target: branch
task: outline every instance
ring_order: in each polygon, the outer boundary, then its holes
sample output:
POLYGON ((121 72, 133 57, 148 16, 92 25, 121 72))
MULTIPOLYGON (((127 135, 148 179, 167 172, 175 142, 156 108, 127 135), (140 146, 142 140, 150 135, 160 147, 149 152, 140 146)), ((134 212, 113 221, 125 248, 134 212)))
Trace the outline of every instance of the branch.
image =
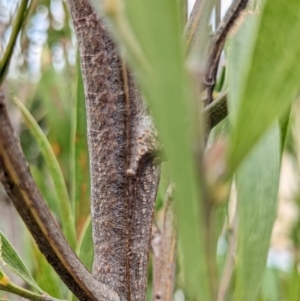
POLYGON ((212 93, 214 88, 218 66, 219 59, 226 40, 228 34, 238 18, 246 7, 249 1, 250 0, 235 0, 231 5, 226 14, 220 25, 216 31, 212 39, 208 56, 206 72, 205 71, 204 83, 207 87, 207 104, 211 103, 213 100, 212 93))
POLYGON ((15 43, 22 26, 25 19, 27 19, 23 16, 26 15, 26 11, 28 0, 22 0, 19 6, 19 8, 14 21, 12 28, 12 30, 9 41, 7 45, 6 49, 0 62, 0 87, 3 82, 5 78, 9 68, 10 59, 11 59, 13 52, 15 43))
POLYGON ((164 301, 171 301, 173 298, 173 293, 175 276, 176 258, 176 254, 177 236, 175 216, 174 217, 173 195, 172 187, 171 184, 167 190, 166 203, 164 218, 163 232, 156 235, 152 241, 153 249, 153 301, 163 300, 164 301))
POLYGON ((0 179, 8 195, 14 204, 21 217, 33 236, 39 248, 49 262, 72 292, 81 300, 109 300, 114 301, 119 299, 116 293, 103 284, 98 282, 85 268, 69 246, 56 222, 50 212, 45 202, 34 181, 29 169, 28 164, 25 160, 19 141, 16 137, 8 115, 5 103, 4 94, 0 90, 0 179))
POLYGON ((52 297, 46 294, 42 294, 33 292, 23 288, 16 284, 12 282, 11 281, 8 276, 2 273, 1 272, 1 266, 0 269, 0 290, 2 290, 22 297, 28 300, 37 301, 64 301, 52 297))
POLYGON ((210 130, 220 122, 228 115, 227 101, 228 91, 224 92, 216 99, 210 104, 203 109, 203 114, 206 116, 205 120, 207 120, 207 126, 208 130, 210 130))
MULTIPOLYGON (((88 138, 91 178, 91 211, 93 231, 94 251, 93 273, 96 278, 112 287, 120 296, 121 300, 145 300, 147 288, 148 260, 154 207, 160 172, 152 153, 157 149, 157 144, 153 125, 139 91, 130 72, 118 53, 115 44, 108 32, 106 24, 103 19, 98 17, 88 0, 69 0, 68 3, 78 43, 86 100, 88 127, 88 138)), ((115 18, 118 26, 124 25, 120 34, 124 35, 131 31, 126 26, 126 22, 120 14, 118 3, 113 3, 109 0, 96 3, 105 6, 106 12, 115 18)), ((143 53, 139 52, 138 44, 132 44, 141 64, 147 64, 143 53)), ((130 34, 126 38, 127 44, 134 40, 130 34)))

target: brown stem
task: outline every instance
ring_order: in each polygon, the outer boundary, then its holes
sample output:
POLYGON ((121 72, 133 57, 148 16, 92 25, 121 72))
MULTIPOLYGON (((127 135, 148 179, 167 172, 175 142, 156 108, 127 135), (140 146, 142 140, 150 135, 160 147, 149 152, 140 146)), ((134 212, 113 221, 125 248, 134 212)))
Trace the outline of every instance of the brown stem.
POLYGON ((154 246, 153 259, 154 272, 153 281, 153 301, 171 301, 173 298, 173 293, 175 277, 176 257, 177 234, 176 227, 176 223, 174 214, 173 201, 172 197, 173 191, 171 184, 167 190, 166 205, 164 216, 163 232, 154 238, 153 242, 154 246), (158 242, 155 246, 155 238, 158 242))
POLYGON ((78 42, 83 76, 87 111, 88 129, 88 140, 90 156, 91 184, 91 209, 95 255, 93 270, 95 277, 113 288, 120 296, 121 300, 146 300, 148 256, 154 207, 159 178, 159 168, 156 164, 152 154, 158 147, 151 119, 147 114, 145 106, 131 74, 127 69, 126 64, 120 59, 115 45, 107 31, 105 22, 96 15, 88 0, 68 1, 78 42))
POLYGON ((14 204, 20 215, 33 236, 39 248, 64 282, 75 295, 81 300, 119 300, 118 295, 107 286, 97 281, 86 269, 74 253, 66 241, 61 231, 49 210, 31 175, 28 164, 25 160, 19 141, 16 137, 8 115, 5 103, 4 94, 0 90, 0 179, 8 195, 14 204))
POLYGON ((246 7, 249 1, 250 0, 235 0, 230 7, 227 12, 224 18, 216 31, 212 39, 208 56, 206 72, 205 71, 204 83, 207 88, 207 104, 211 103, 214 100, 212 95, 215 84, 218 65, 219 59, 226 40, 228 34, 238 18, 246 7))

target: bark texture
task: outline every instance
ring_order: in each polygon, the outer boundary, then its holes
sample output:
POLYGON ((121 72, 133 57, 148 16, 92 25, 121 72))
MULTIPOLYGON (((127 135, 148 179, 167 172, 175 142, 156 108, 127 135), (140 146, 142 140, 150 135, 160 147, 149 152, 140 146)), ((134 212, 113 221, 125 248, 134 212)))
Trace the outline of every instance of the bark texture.
POLYGON ((88 123, 88 139, 90 156, 91 182, 91 208, 95 254, 93 269, 94 276, 114 289, 119 295, 121 300, 145 300, 146 294, 148 257, 155 200, 159 179, 159 167, 155 162, 153 154, 158 147, 154 127, 131 74, 128 70, 125 63, 119 57, 114 43, 107 31, 104 21, 97 16, 87 0, 80 0, 76 1, 68 0, 69 6, 79 46, 81 62, 81 69, 83 73, 88 123))
POLYGON ((7 194, 14 204, 21 217, 33 236, 39 248, 46 258, 69 288, 80 300, 105 300, 118 301, 119 297, 112 289, 96 280, 86 269, 74 253, 66 241, 59 227, 50 212, 43 198, 34 181, 27 163, 22 152, 18 138, 16 137, 8 116, 4 99, 4 95, 0 89, 0 180, 7 194))

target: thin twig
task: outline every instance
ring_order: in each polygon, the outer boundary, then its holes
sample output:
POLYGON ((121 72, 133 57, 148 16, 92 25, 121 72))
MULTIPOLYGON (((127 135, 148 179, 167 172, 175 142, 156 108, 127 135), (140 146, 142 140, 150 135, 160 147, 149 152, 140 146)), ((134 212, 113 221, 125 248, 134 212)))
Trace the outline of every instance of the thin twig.
POLYGON ((235 215, 232 222, 232 224, 229 234, 230 232, 229 244, 227 252, 226 259, 222 276, 219 288, 218 294, 217 301, 225 301, 226 296, 232 277, 234 268, 235 260, 235 255, 237 240, 237 218, 235 215))
POLYGON ((207 130, 210 130, 226 117, 228 114, 227 101, 228 91, 224 92, 218 97, 210 104, 203 109, 203 113, 206 118, 207 122, 207 130))
POLYGON ((2 290, 19 296, 24 298, 28 300, 37 301, 63 301, 58 299, 57 299, 47 294, 42 294, 33 292, 22 287, 10 281, 10 280, 5 274, 5 278, 0 280, 0 290, 2 290))
POLYGON ((28 48, 29 41, 26 34, 28 26, 29 26, 29 22, 28 22, 38 5, 39 4, 39 0, 31 0, 31 1, 25 13, 24 13, 22 29, 23 28, 21 35, 20 41, 21 49, 23 50, 28 48))
POLYGON ((212 103, 213 99, 212 93, 214 88, 218 66, 219 59, 227 37, 230 30, 234 25, 236 21, 248 4, 249 0, 235 0, 230 7, 227 12, 219 27, 215 33, 212 39, 207 62, 207 69, 205 73, 204 83, 207 87, 207 104, 212 103))
POLYGON ((177 241, 176 223, 174 214, 173 201, 172 197, 173 191, 172 185, 171 184, 167 190, 166 199, 166 206, 165 210, 163 232, 159 236, 155 236, 156 240, 152 240, 152 244, 154 251, 153 260, 154 264, 153 295, 153 301, 171 301, 173 296, 174 283, 175 277, 175 268, 176 254, 175 256, 177 241))
POLYGON ((12 27, 12 31, 6 49, 0 62, 0 87, 3 82, 5 78, 8 71, 10 60, 12 56, 15 44, 19 33, 21 29, 25 19, 24 16, 26 11, 28 0, 22 0, 20 4, 12 27))
POLYGON ((33 236, 39 248, 49 262, 72 292, 81 300, 109 300, 114 301, 119 300, 118 295, 107 286, 96 280, 86 269, 71 249, 48 208, 32 177, 28 164, 25 159, 18 139, 15 134, 8 115, 6 107, 4 93, 0 90, 0 179, 8 195, 12 201, 23 220, 33 236))

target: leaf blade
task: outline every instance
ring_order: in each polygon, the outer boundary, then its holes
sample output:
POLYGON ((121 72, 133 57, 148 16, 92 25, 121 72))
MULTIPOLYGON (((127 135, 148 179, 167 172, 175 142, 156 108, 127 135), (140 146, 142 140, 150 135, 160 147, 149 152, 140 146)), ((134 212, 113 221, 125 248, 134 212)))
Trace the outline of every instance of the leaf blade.
POLYGON ((60 210, 59 215, 62 222, 63 230, 66 237, 72 248, 75 248, 76 237, 73 216, 67 189, 63 176, 61 169, 49 142, 47 138, 31 114, 23 104, 20 100, 15 97, 14 96, 13 100, 16 105, 20 110, 30 131, 36 140, 44 157, 46 162, 54 184, 58 199, 58 203, 60 210))
MULTIPOLYGON (((297 59, 300 54, 300 44, 297 38, 300 27, 300 20, 299 16, 300 8, 300 2, 293 0, 287 3, 279 0, 272 1, 268 0, 263 7, 261 16, 256 18, 256 23, 250 31, 248 38, 244 37, 243 43, 240 42, 241 52, 245 54, 242 61, 234 72, 241 77, 243 81, 238 80, 236 75, 230 76, 230 86, 234 90, 238 91, 231 93, 233 106, 230 107, 234 112, 232 120, 233 124, 229 154, 229 163, 231 171, 235 169, 247 155, 249 151, 278 118, 285 114, 294 99, 299 86, 298 81, 300 73, 300 67, 297 63, 297 59), (251 40, 250 44, 246 42, 247 38, 251 40), (276 36, 274 33, 276 23, 276 36), (248 47, 248 52, 244 49, 248 47), (241 86, 237 89, 235 86, 241 86)), ((242 34, 247 26, 247 24, 242 27, 234 40, 241 38, 242 34)), ((231 57, 232 61, 237 52, 233 50, 231 57)))
POLYGON ((38 291, 39 293, 43 294, 44 292, 38 285, 33 278, 27 269, 25 265, 16 251, 4 234, 1 230, 0 232, 0 243, 1 241, 0 248, 1 252, 0 253, 0 260, 2 259, 4 263, 8 265, 14 272, 24 280, 32 287, 38 291))
POLYGON ((77 230, 80 230, 84 223, 89 213, 89 204, 90 194, 89 196, 90 189, 89 185, 90 181, 89 170, 89 163, 87 139, 87 134, 86 113, 84 89, 80 65, 79 54, 77 60, 77 82, 75 102, 73 106, 72 123, 72 138, 71 147, 72 169, 71 173, 72 175, 71 183, 72 197, 72 204, 74 204, 75 214, 75 218, 77 230))
POLYGON ((273 226, 277 213, 277 206, 281 153, 281 144, 280 131, 277 123, 258 143, 241 165, 237 171, 236 179, 238 203, 239 228, 237 257, 238 259, 236 283, 236 300, 254 301, 257 297, 264 276, 269 245, 273 226))

